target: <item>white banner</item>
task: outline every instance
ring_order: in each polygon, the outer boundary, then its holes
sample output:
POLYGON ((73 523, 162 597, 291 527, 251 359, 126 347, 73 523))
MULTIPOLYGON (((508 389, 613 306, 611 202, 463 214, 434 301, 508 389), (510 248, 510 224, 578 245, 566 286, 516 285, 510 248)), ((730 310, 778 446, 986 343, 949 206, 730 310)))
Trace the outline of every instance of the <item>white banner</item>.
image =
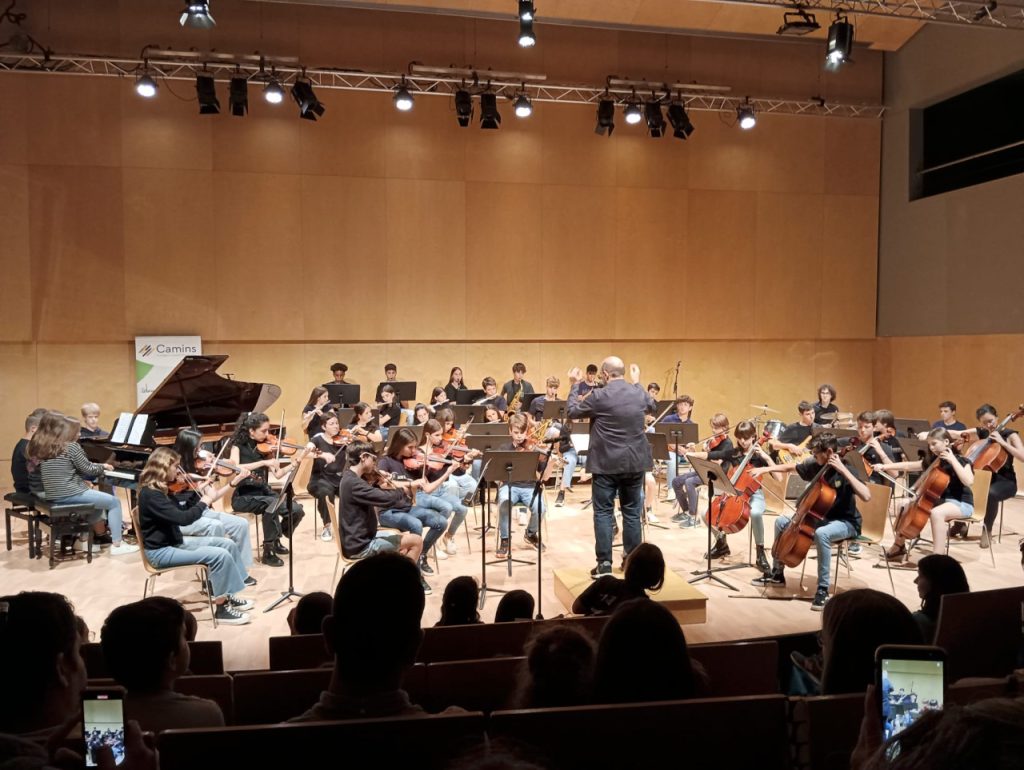
POLYGON ((135 338, 135 357, 137 405, 141 405, 171 371, 187 355, 202 355, 202 344, 200 336, 143 336, 135 338))

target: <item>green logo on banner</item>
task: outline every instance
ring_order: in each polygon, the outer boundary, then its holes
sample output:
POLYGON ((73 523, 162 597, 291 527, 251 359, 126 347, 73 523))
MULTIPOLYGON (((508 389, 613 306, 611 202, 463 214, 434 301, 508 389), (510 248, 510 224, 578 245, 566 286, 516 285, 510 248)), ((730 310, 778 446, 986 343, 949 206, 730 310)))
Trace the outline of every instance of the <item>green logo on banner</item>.
POLYGON ((136 359, 136 382, 140 382, 154 367, 154 365, 136 359))

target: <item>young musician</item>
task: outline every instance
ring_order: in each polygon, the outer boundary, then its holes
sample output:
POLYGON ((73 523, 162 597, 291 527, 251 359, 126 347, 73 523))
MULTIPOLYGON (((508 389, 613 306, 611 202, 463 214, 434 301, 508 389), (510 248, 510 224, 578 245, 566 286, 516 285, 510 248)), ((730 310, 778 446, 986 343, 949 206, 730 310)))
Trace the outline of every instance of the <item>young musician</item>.
POLYGON ((502 414, 494 404, 489 404, 485 406, 482 422, 489 424, 494 424, 502 422, 502 414))
POLYGON ((657 382, 650 382, 647 387, 647 391, 651 398, 656 401, 658 400, 661 388, 657 382))
POLYGON ((209 570, 210 592, 217 607, 215 614, 218 623, 241 625, 251 621, 245 611, 254 607, 253 603, 234 596, 246 588, 247 571, 241 562, 237 546, 230 539, 218 537, 183 537, 180 527, 198 521, 213 503, 246 477, 245 471, 229 484, 218 488, 209 484, 185 510, 168 494, 168 485, 174 482, 181 472, 179 455, 170 448, 158 447, 150 456, 139 478, 138 514, 141 531, 139 535, 149 561, 158 569, 193 564, 205 564, 209 570))
POLYGON ((243 479, 235 489, 231 503, 234 511, 261 514, 263 527, 263 552, 260 562, 266 565, 277 567, 284 566, 278 555, 288 554, 288 550, 281 541, 282 536, 290 538, 304 515, 304 511, 300 503, 293 501, 291 510, 275 509, 279 495, 272 490, 268 483, 268 477, 271 473, 275 478, 284 478, 289 471, 274 454, 265 455, 259 452, 256 445, 268 441, 270 421, 266 414, 253 412, 240 420, 233 435, 230 456, 231 464, 250 471, 250 475, 243 479))
POLYGON ((432 412, 432 408, 422 403, 417 403, 413 412, 413 419, 411 424, 415 426, 424 424, 427 420, 431 418, 432 412))
MULTIPOLYGON (((449 484, 454 478, 454 472, 465 467, 451 460, 439 469, 431 469, 428 464, 424 467, 423 474, 430 484, 439 483, 437 487, 424 489, 418 497, 418 502, 427 507, 431 507, 450 521, 441 543, 442 547, 438 549, 438 558, 445 558, 447 554, 456 554, 454 536, 469 511, 463 501, 465 494, 461 494, 458 485, 452 490, 449 484)), ((444 455, 443 435, 445 430, 445 425, 437 420, 429 420, 424 426, 422 452, 428 457, 439 457, 444 455)))
POLYGON ((387 363, 384 368, 385 379, 384 382, 379 383, 376 390, 374 399, 376 403, 380 404, 382 400, 381 396, 382 390, 386 383, 391 383, 397 381, 397 365, 393 363, 387 363))
MULTIPOLYGON (((694 424, 692 417, 692 411, 695 403, 693 397, 684 394, 675 399, 672 412, 661 419, 661 423, 680 424, 694 424)), ((676 500, 673 482, 677 475, 679 449, 682 449, 676 444, 669 444, 669 456, 666 468, 666 484, 669 490, 666 500, 670 502, 676 500)))
MULTIPOLYGON (((875 423, 874 432, 880 444, 888 449, 888 453, 895 459, 902 459, 903 451, 899 444, 894 413, 887 409, 879 409, 874 412, 875 423)), ((922 440, 928 438, 926 433, 922 440)))
POLYGON ((313 389, 307 403, 303 408, 302 415, 302 427, 308 438, 314 436, 322 431, 322 420, 324 412, 329 406, 329 395, 326 387, 318 386, 313 389))
POLYGON ((798 405, 799 420, 786 426, 778 438, 769 441, 769 445, 772 451, 776 453, 781 450, 785 450, 797 457, 805 454, 806 450, 799 445, 808 440, 812 436, 815 417, 815 406, 807 401, 801 401, 798 405))
POLYGON ((544 407, 548 400, 558 400, 558 391, 560 384, 559 378, 554 376, 549 376, 546 380, 545 384, 546 388, 545 394, 534 399, 531 403, 528 412, 532 419, 538 422, 543 419, 544 407))
POLYGON ((818 400, 814 407, 814 424, 823 426, 830 425, 835 421, 839 411, 838 407, 835 403, 836 394, 836 390, 834 386, 826 383, 820 386, 818 392, 818 400))
MULTIPOLYGON (((513 481, 511 488, 505 483, 498 490, 496 498, 499 506, 499 546, 494 555, 500 557, 508 556, 510 545, 509 521, 512 507, 518 503, 531 509, 530 521, 524 533, 524 542, 534 548, 538 547, 539 539, 537 533, 540 523, 540 518, 546 512, 542 493, 534 500, 535 480, 513 481)), ((517 413, 510 415, 508 425, 511 441, 501 447, 499 451, 531 451, 540 452, 538 448, 529 447, 527 440, 529 424, 527 415, 517 413)), ((537 478, 544 482, 550 475, 554 466, 541 460, 537 464, 537 478)))
POLYGON ((56 412, 49 412, 41 417, 39 426, 29 442, 27 451, 29 471, 38 470, 46 499, 53 504, 81 504, 94 506, 98 512, 94 529, 102 531, 101 515, 107 519, 112 556, 137 552, 138 547, 123 542, 123 513, 120 501, 116 496, 90 488, 86 478, 98 478, 104 471, 114 469, 111 464, 97 464, 89 461, 77 440, 80 434, 80 422, 56 412))
POLYGON ((448 384, 444 388, 445 393, 449 401, 455 404, 458 390, 467 390, 463 380, 463 370, 459 367, 455 365, 451 370, 448 384))
MULTIPOLYGON (((455 469, 447 485, 456 498, 466 505, 471 504, 471 495, 475 492, 477 485, 475 475, 466 471, 465 463, 472 463, 476 468, 476 460, 483 454, 480 450, 474 449, 467 452, 463 458, 463 465, 455 469)), ((435 418, 442 425, 445 437, 455 432, 454 414, 450 408, 438 409, 435 418)), ((459 442, 464 444, 464 436, 459 442)))
POLYGON ((939 411, 940 419, 932 423, 931 429, 942 428, 948 431, 962 431, 967 429, 967 426, 958 419, 956 414, 957 406, 955 402, 947 400, 939 404, 939 411))
POLYGON ((92 402, 81 405, 81 421, 80 438, 87 438, 104 439, 110 436, 108 432, 99 427, 100 415, 101 414, 99 405, 92 402))
POLYGON ((395 401, 396 395, 394 388, 386 384, 381 386, 380 390, 377 421, 380 426, 381 440, 386 440, 389 430, 399 425, 402 410, 399 403, 395 401))
POLYGON ((346 379, 348 368, 344 363, 335 363, 331 365, 330 369, 333 379, 328 383, 324 383, 325 387, 328 384, 349 384, 346 379))
MULTIPOLYGON (((856 505, 856 499, 870 502, 871 494, 863 479, 864 470, 861 463, 847 465, 838 453, 838 442, 833 433, 824 432, 812 439, 808 447, 813 456, 799 463, 790 463, 754 468, 750 473, 756 477, 768 473, 795 471, 802 479, 810 481, 827 465, 826 473, 831 473, 828 481, 836 492, 835 501, 825 516, 825 520, 814 531, 814 540, 817 556, 818 586, 810 608, 814 611, 821 611, 828 600, 828 592, 830 584, 831 546, 833 542, 854 538, 861 533, 861 517, 856 505)), ((785 585, 784 565, 777 560, 773 560, 772 572, 752 581, 753 586, 785 585)), ((790 517, 780 516, 775 523, 775 540, 778 541, 791 521, 790 517)))
MULTIPOLYGON (((342 476, 340 487, 340 512, 339 523, 342 551, 347 559, 359 560, 385 551, 398 551, 417 563, 421 563, 422 540, 417 533, 404 532, 399 535, 379 533, 376 509, 383 511, 409 510, 409 493, 397 488, 384 489, 368 482, 367 478, 377 475, 377 458, 372 445, 358 440, 346 449, 348 467, 342 476)), ((426 594, 433 593, 421 573, 421 586, 426 594)), ((412 482, 410 488, 416 488, 419 482, 412 482)))
POLYGON ((349 428, 356 438, 372 442, 383 442, 383 436, 373 415, 372 408, 365 402, 360 402, 353 407, 354 413, 349 428))
MULTIPOLYGON (((736 446, 732 453, 722 461, 723 470, 731 475, 743 461, 748 452, 754 448, 746 467, 751 469, 767 467, 772 464, 771 457, 757 442, 757 429, 755 423, 745 420, 737 424, 734 432, 736 446)), ((750 524, 756 551, 755 565, 764 574, 770 573, 770 566, 765 555, 763 515, 766 507, 764 489, 760 488, 749 498, 750 512, 750 524)), ((717 539, 711 551, 711 559, 720 558, 730 555, 726 533, 713 529, 717 539)), ((781 474, 774 472, 773 477, 778 481, 782 480, 781 474)))
POLYGON ((314 458, 309 480, 307 484, 307 491, 316 501, 322 523, 321 540, 327 542, 333 538, 328 502, 338 496, 341 479, 344 468, 344 448, 351 442, 351 438, 342 436, 337 415, 332 411, 325 411, 322 420, 322 431, 310 438, 310 442, 318 451, 314 458))
POLYGON ((892 482, 882 476, 874 469, 875 465, 893 462, 896 456, 893 448, 885 439, 884 429, 876 428, 882 423, 876 418, 876 413, 869 411, 864 411, 857 415, 857 428, 859 445, 857 449, 872 472, 867 477, 868 481, 876 484, 893 486, 892 482))
POLYGON ((993 474, 986 503, 986 511, 980 544, 983 549, 989 547, 992 528, 999 511, 1000 503, 1015 496, 1017 489, 1017 480, 1014 467, 1014 459, 1024 462, 1024 445, 1018 432, 1008 428, 996 431, 999 421, 998 414, 995 407, 987 403, 980 406, 975 412, 980 427, 972 430, 976 437, 990 437, 1008 453, 1007 461, 993 474))
POLYGON ((432 391, 429 405, 435 409, 439 407, 451 403, 455 403, 448 396, 444 388, 440 387, 435 387, 432 391))
MULTIPOLYGON (((928 451, 922 460, 882 463, 874 466, 876 470, 889 471, 919 471, 929 468, 937 459, 939 469, 949 475, 949 482, 938 503, 932 507, 930 519, 932 533, 933 553, 945 553, 947 522, 972 516, 974 510, 972 488, 974 477, 972 466, 953 449, 951 436, 945 429, 939 428, 928 432, 928 451)), ((906 555, 905 538, 896 532, 893 546, 884 553, 887 559, 896 559, 906 555)))
POLYGON ((582 381, 575 383, 576 390, 579 397, 587 396, 590 392, 599 387, 599 383, 597 379, 598 371, 597 365, 593 364, 588 364, 585 370, 585 374, 582 381))
POLYGON ((37 407, 25 420, 25 434, 16 444, 11 454, 11 474, 15 492, 26 494, 31 493, 30 476, 28 468, 27 448, 39 425, 42 418, 49 410, 37 407))
MULTIPOLYGON (((710 437, 699 444, 688 444, 685 449, 685 456, 715 461, 721 463, 729 459, 734 451, 734 446, 728 436, 729 426, 729 418, 723 413, 719 412, 712 416, 710 423, 712 433, 710 437), (710 449, 712 444, 717 445, 710 449)), ((692 470, 673 480, 672 486, 675 498, 680 503, 680 511, 670 519, 684 528, 696 526, 698 495, 698 489, 703 483, 699 475, 692 470)))
POLYGON ((492 377, 488 376, 483 379, 481 385, 485 392, 485 397, 481 401, 484 403, 490 403, 497 409, 502 419, 504 419, 508 410, 508 404, 506 400, 503 396, 497 394, 497 387, 496 380, 492 377))
POLYGON ((510 404, 518 393, 521 401, 523 396, 535 393, 532 384, 525 380, 524 376, 527 370, 525 364, 518 362, 513 365, 512 372, 514 377, 505 383, 502 388, 502 397, 510 404))
MULTIPOLYGON (((228 537, 236 546, 243 566, 247 572, 253 562, 249 522, 245 518, 209 507, 205 509, 201 518, 191 524, 181 527, 182 534, 188 536, 228 537)), ((202 435, 199 431, 189 428, 179 430, 173 448, 180 458, 179 463, 184 473, 195 475, 209 475, 205 469, 201 471, 197 468, 197 460, 210 463, 216 459, 210 452, 201 449, 202 435)), ((195 505, 202 491, 201 487, 198 493, 190 489, 173 496, 180 508, 189 508, 195 505)), ((211 480, 219 478, 215 472, 210 476, 211 480)))
MULTIPOLYGON (((565 494, 572 489, 572 478, 578 462, 578 454, 571 440, 571 427, 567 419, 553 425, 559 432, 558 450, 562 461, 562 468, 559 480, 559 487, 555 502, 556 507, 564 506, 565 494)), ((530 405, 529 414, 534 421, 538 422, 542 420, 545 407, 547 400, 557 400, 560 381, 559 377, 551 376, 546 379, 546 394, 533 400, 530 405)))

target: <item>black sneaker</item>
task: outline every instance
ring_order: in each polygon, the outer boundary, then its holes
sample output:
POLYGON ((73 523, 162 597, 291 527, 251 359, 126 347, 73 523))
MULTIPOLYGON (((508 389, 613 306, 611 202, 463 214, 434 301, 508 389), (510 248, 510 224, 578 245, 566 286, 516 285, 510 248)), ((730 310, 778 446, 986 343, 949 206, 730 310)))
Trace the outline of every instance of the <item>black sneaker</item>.
POLYGON ((276 540, 273 547, 275 553, 281 555, 286 555, 289 553, 289 549, 282 544, 280 540, 276 540))
POLYGON ((524 535, 524 542, 528 545, 537 548, 539 544, 542 550, 546 550, 546 545, 540 543, 538 537, 536 533, 532 533, 526 532, 524 535))
POLYGON ((785 577, 781 569, 751 580, 751 584, 756 586, 785 585, 785 577))
POLYGON ((421 586, 425 595, 432 595, 432 588, 425 580, 421 574, 421 586))
POLYGON ((689 518, 685 512, 680 511, 671 517, 670 521, 673 523, 680 524, 689 518))
POLYGON ((429 564, 427 558, 421 558, 419 563, 420 571, 425 574, 432 575, 434 574, 434 570, 429 564))
POLYGON ((274 567, 282 567, 285 563, 269 548, 265 548, 262 556, 260 560, 262 564, 274 567))
POLYGON ((257 585, 257 580, 251 576, 247 576, 243 581, 246 586, 252 587, 257 585))
POLYGON ((112 537, 109 533, 105 534, 94 535, 93 540, 94 544, 103 545, 112 545, 112 537))
MULTIPOLYGON (((712 547, 710 555, 711 559, 717 559, 722 558, 731 554, 731 551, 725 538, 722 538, 717 540, 713 547, 712 547)), ((705 554, 704 559, 708 558, 707 554, 705 554)))
POLYGON ((495 556, 500 557, 504 557, 508 555, 510 546, 509 538, 501 538, 499 544, 499 545, 495 551, 495 556))
POLYGON ((594 568, 590 572, 591 579, 597 579, 603 576, 612 574, 612 567, 611 563, 605 562, 601 562, 594 568))
POLYGON ((828 588, 823 586, 819 586, 812 601, 811 606, 811 611, 822 611, 828 600, 828 588))
POLYGON ((228 594, 225 600, 225 605, 228 606, 237 612, 243 613, 255 607, 255 604, 250 600, 246 599, 230 594, 228 594))
POLYGON ((557 495, 554 505, 557 507, 561 507, 564 505, 565 495, 564 490, 560 490, 557 495))
POLYGON ((250 617, 247 613, 239 612, 226 604, 217 605, 215 613, 215 618, 219 624, 241 625, 250 623, 250 617))

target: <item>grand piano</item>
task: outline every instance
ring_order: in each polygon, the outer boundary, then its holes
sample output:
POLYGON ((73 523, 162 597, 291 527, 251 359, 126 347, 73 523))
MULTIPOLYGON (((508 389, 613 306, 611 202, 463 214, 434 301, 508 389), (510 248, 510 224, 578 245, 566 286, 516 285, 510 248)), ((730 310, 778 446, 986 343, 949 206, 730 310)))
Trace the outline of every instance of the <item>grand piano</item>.
POLYGON ((82 438, 80 442, 88 457, 95 462, 113 464, 116 470, 106 472, 103 478, 114 485, 133 488, 149 455, 156 446, 173 444, 178 431, 187 426, 202 432, 204 443, 217 441, 232 434, 239 415, 248 412, 264 412, 280 397, 281 389, 278 385, 235 381, 216 372, 227 359, 226 355, 186 356, 154 390, 134 414, 122 414, 109 437, 98 439, 82 438))

